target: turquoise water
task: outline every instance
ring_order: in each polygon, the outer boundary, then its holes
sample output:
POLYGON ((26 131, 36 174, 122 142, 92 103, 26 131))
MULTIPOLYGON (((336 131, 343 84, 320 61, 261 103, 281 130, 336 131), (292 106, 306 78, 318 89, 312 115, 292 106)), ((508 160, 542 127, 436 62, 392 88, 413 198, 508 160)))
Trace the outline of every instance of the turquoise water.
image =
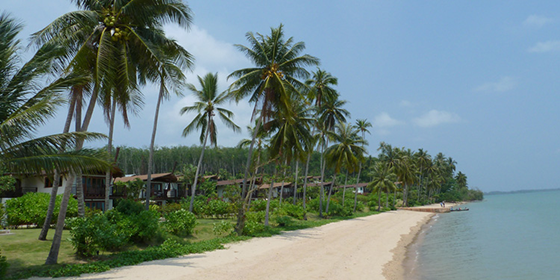
POLYGON ((471 211, 436 215, 419 236, 417 242, 409 248, 408 262, 411 272, 407 279, 429 280, 434 279, 451 279, 455 280, 472 279, 560 279, 560 191, 545 191, 539 192, 492 195, 486 195, 484 201, 466 205, 471 211))

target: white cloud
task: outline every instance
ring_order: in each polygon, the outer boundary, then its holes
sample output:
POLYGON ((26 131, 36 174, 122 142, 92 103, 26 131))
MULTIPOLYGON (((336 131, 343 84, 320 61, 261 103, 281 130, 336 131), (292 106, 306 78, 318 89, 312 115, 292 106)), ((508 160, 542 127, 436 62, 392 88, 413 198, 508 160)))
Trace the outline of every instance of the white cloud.
POLYGON ((489 82, 482 85, 476 88, 475 87, 475 91, 496 92, 505 92, 514 89, 517 84, 517 81, 512 77, 511 77, 506 76, 501 78, 498 82, 489 82))
POLYGON ((373 127, 378 128, 386 128, 393 127, 399 125, 404 124, 403 122, 392 118, 388 113, 384 112, 374 117, 372 124, 373 127))
POLYGON ((540 28, 547 24, 552 22, 554 21, 553 19, 542 16, 536 15, 530 15, 530 16, 522 22, 523 26, 536 28, 540 28))
POLYGON ((528 49, 529 52, 539 52, 537 53, 556 51, 560 51, 560 40, 556 40, 554 41, 538 42, 536 45, 528 49))
POLYGON ((400 102, 400 106, 403 107, 409 107, 407 108, 413 107, 416 105, 411 102, 407 100, 403 100, 400 102))
POLYGON ((444 111, 432 110, 422 116, 417 118, 413 118, 413 123, 421 127, 431 127, 436 126, 441 124, 452 123, 456 123, 462 120, 457 114, 444 111))

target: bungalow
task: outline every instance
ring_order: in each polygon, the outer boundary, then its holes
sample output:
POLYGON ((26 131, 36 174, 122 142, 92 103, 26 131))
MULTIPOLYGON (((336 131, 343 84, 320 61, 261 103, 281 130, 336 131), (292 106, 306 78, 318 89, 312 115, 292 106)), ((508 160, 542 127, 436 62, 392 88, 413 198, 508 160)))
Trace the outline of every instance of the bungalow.
MULTIPOLYGON (((274 183, 272 187, 272 196, 275 198, 279 196, 280 192, 282 192, 282 197, 284 198, 293 196, 293 184, 290 182, 277 182, 279 183, 274 183)), ((265 194, 266 197, 268 190, 271 186, 270 184, 263 184, 259 186, 259 192, 262 190, 265 194)))
MULTIPOLYGON (((27 175, 19 176, 16 180, 15 190, 10 192, 0 192, 0 201, 3 202, 11 198, 20 197, 29 192, 42 193, 51 193, 53 185, 53 176, 51 175, 41 174, 43 175, 27 175)), ((105 181, 106 175, 99 173, 97 174, 87 174, 82 176, 82 182, 84 193, 84 200, 87 207, 94 209, 105 209, 105 191, 106 185, 105 181)), ((72 182, 67 182, 67 177, 63 175, 60 177, 58 194, 62 194, 70 183, 72 190, 72 194, 76 195, 77 178, 72 182)), ((123 175, 119 172, 113 173, 113 178, 123 175)))
MULTIPOLYGON (((177 183, 177 177, 172 173, 159 173, 151 175, 151 183, 150 198, 159 203, 168 200, 178 200, 186 196, 186 190, 177 183)), ((136 175, 118 178, 114 181, 116 182, 127 183, 139 179, 146 183, 147 181, 147 175, 136 175)), ((122 189, 114 187, 112 194, 112 198, 119 199, 126 198, 127 196, 126 188, 122 189)), ((144 189, 139 196, 134 198, 146 198, 146 190, 144 189)))

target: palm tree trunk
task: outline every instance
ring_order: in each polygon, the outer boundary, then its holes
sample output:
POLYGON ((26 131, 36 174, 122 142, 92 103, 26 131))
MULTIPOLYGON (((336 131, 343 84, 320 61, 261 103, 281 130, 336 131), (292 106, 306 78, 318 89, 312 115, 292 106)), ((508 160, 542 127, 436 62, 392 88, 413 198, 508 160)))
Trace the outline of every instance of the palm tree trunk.
MULTIPOLYGON (((204 154, 205 148, 207 141, 209 133, 209 131, 208 127, 207 127, 201 153, 195 175, 194 182, 191 194, 191 198, 189 207, 189 211, 192 212, 194 203, 195 195, 198 179, 199 174, 199 170, 200 170, 204 154)), ((211 117, 209 113, 208 119, 209 117, 208 123, 210 123, 210 119, 211 117)))
POLYGON ((389 190, 387 190, 386 193, 386 208, 388 208, 388 204, 389 190))
MULTIPOLYGON (((114 128, 115 117, 116 109, 116 98, 114 98, 112 103, 110 120, 109 129, 108 144, 107 148, 109 156, 111 157, 112 149, 112 144, 114 128)), ((107 170, 105 180, 105 202, 104 213, 112 208, 112 205, 110 205, 111 185, 111 170, 107 170)))
POLYGON ((345 171, 347 171, 346 173, 345 182, 344 186, 343 191, 342 206, 344 207, 345 201, 344 203, 345 199, 345 196, 346 188, 348 177, 348 170, 345 171))
POLYGON ((63 230, 64 221, 66 217, 66 212, 68 205, 69 199, 71 194, 72 186, 75 178, 75 174, 71 173, 67 179, 63 197, 60 207, 60 212, 57 221, 57 226, 49 254, 46 260, 45 264, 48 265, 57 263, 58 256, 60 247, 63 230))
POLYGON ((324 180, 324 176, 326 163, 324 159, 324 155, 326 148, 328 145, 328 139, 327 139, 325 144, 322 148, 321 163, 322 164, 321 169, 321 180, 320 191, 319 210, 319 217, 323 218, 323 208, 324 190, 324 185, 323 187, 324 180))
POLYGON ((361 171, 362 167, 362 163, 360 162, 358 175, 357 175, 355 191, 354 201, 354 205, 353 212, 355 213, 357 208, 357 204, 358 190, 358 186, 360 179, 361 171))
MULTIPOLYGON (((262 123, 262 115, 257 122, 253 135, 251 144, 249 148, 247 161, 246 164, 242 186, 242 191, 241 200, 245 202, 245 197, 247 193, 247 179, 249 172, 251 160, 252 155, 255 141, 259 130, 262 123)), ((238 210, 238 213, 236 227, 236 231, 238 235, 242 235, 245 224, 245 204, 241 204, 238 210)))
POLYGON ((146 210, 150 210, 149 209, 151 190, 151 183, 152 179, 151 177, 153 170, 153 163, 154 147, 157 128, 159 113, 160 106, 163 98, 164 91, 163 78, 160 86, 160 90, 156 107, 156 112, 155 112, 153 128, 151 139, 149 152, 148 167, 147 177, 145 201, 145 206, 146 210))
POLYGON ((304 177, 303 194, 303 202, 302 202, 304 214, 304 220, 307 220, 306 211, 306 192, 308 176, 309 164, 311 157, 312 151, 309 151, 308 157, 307 159, 305 173, 304 177))
MULTIPOLYGON (((64 221, 66 214, 72 187, 68 186, 69 182, 74 182, 75 174, 72 172, 67 180, 67 183, 61 203, 56 227, 55 235, 54 235, 50 251, 45 264, 56 264, 58 256, 64 225, 64 221)), ((87 131, 95 106, 98 93, 96 89, 91 97, 89 105, 83 122, 80 128, 80 131, 87 131)), ((83 140, 79 140, 76 144, 76 150, 82 149, 83 144, 83 140)), ((80 122, 80 119, 76 116, 76 122, 80 122)), ((80 100, 79 98, 75 101, 79 104, 80 100)), ((78 181, 81 181, 81 178, 78 178, 78 181)), ((79 88, 78 91, 82 91, 79 88)))
MULTIPOLYGON (((283 174, 281 186, 280 191, 279 206, 281 209, 283 197, 283 190, 285 181, 284 180, 286 172, 286 169, 284 169, 283 174)), ((287 165, 287 158, 285 161, 285 165, 287 165)))
POLYGON ((333 177, 333 181, 329 189, 326 208, 326 213, 328 214, 329 207, 331 198, 332 191, 335 185, 336 177, 336 172, 335 175, 333 177))
POLYGON ((378 192, 378 210, 376 211, 380 212, 381 208, 380 204, 381 202, 380 203, 381 199, 380 197, 381 193, 381 189, 379 187, 378 192))
POLYGON ((274 178, 273 176, 268 192, 266 208, 264 225, 267 226, 269 226, 269 212, 271 199, 272 195, 272 191, 274 184, 274 178))
MULTIPOLYGON (((78 202, 78 217, 85 217, 85 204, 83 190, 82 175, 80 171, 77 175, 76 195, 78 202)), ((77 99, 76 113, 75 118, 76 116, 75 127, 75 131, 80 132, 78 131, 82 131, 82 92, 79 92, 77 99)))
MULTIPOLYGON (((59 187, 60 176, 60 172, 56 169, 54 176, 53 186, 52 186, 50 199, 46 217, 41 231, 38 240, 46 240, 46 237, 51 224, 53 213, 54 215, 54 210, 56 202, 56 199, 59 187)), ((75 108, 76 100, 76 95, 72 94, 70 102, 67 116, 64 128, 62 133, 68 133, 70 128, 71 123, 75 108)))
POLYGON ((300 161, 296 160, 296 170, 295 174, 294 189, 293 201, 293 205, 296 205, 297 191, 298 175, 299 169, 298 171, 299 162, 300 161))

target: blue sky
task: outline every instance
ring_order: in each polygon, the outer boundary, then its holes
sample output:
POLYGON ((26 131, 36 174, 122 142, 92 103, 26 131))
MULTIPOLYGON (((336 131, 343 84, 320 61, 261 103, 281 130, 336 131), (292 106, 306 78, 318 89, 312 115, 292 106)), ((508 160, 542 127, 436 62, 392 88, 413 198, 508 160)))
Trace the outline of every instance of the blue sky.
MULTIPOLYGON (((560 1, 198 1, 189 1, 189 5, 194 14, 194 24, 188 32, 173 25, 166 27, 167 34, 176 39, 196 57, 195 68, 188 75, 189 82, 197 84, 195 77, 210 72, 219 72, 221 89, 225 90, 231 81, 226 80, 227 74, 251 64, 232 44, 246 44, 245 33, 249 31, 268 34, 270 29, 284 23, 287 36, 306 43, 306 52, 321 59, 321 68, 339 78, 338 89, 345 100, 353 122, 357 119, 367 119, 375 125, 367 137, 370 153, 374 155, 381 141, 397 146, 415 150, 422 148, 434 155, 440 152, 458 161, 457 169, 467 174, 469 186, 485 191, 556 188, 560 179, 560 135, 557 127, 560 121, 556 108, 560 102, 560 70, 560 1)), ((23 0, 4 2, 1 8, 26 24, 21 38, 26 44, 28 36, 64 13, 76 9, 68 0, 23 0)), ((192 120, 192 116, 180 116, 179 111, 183 106, 192 105, 194 98, 186 91, 184 97, 175 97, 163 104, 156 142, 160 146, 199 144, 197 135, 181 138, 181 130, 192 120)), ((157 90, 153 85, 143 89, 146 104, 140 114, 132 118, 130 131, 119 126, 114 138, 117 145, 144 147, 149 145, 157 90)), ((235 121, 244 128, 249 122, 252 105, 244 102, 227 106, 236 113, 235 121)), ((233 146, 248 133, 234 134, 221 127, 218 142, 221 146, 233 146)), ((58 117, 41 129, 40 134, 56 133, 62 130, 64 113, 62 108, 58 117)), ((98 114, 90 127, 91 131, 108 132, 102 116, 98 114)))

